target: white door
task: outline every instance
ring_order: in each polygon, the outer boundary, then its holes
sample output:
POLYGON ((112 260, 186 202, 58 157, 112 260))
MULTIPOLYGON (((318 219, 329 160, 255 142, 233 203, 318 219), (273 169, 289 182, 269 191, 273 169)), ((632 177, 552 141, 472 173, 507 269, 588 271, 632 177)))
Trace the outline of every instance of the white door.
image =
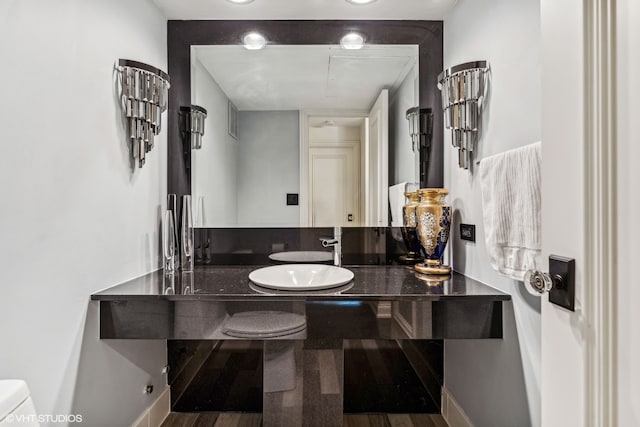
POLYGON ((311 208, 311 226, 316 227, 351 226, 360 225, 360 215, 359 210, 360 200, 359 187, 360 183, 359 174, 359 143, 344 143, 338 146, 334 144, 318 144, 312 142, 309 151, 310 194, 311 208))
POLYGON ((388 122, 388 90, 384 89, 380 93, 369 114, 367 126, 367 136, 365 146, 365 222, 366 226, 380 226, 385 227, 389 225, 388 220, 388 138, 389 131, 388 122))
POLYGON ((542 427, 573 426, 623 427, 640 425, 640 340, 637 328, 640 318, 636 305, 640 295, 636 284, 639 228, 637 222, 640 206, 638 157, 640 152, 637 142, 635 126, 640 109, 637 104, 640 87, 632 71, 639 66, 640 34, 636 24, 640 18, 640 6, 637 0, 541 0, 542 60, 543 255, 557 254, 576 258, 576 311, 569 312, 549 303, 547 297, 542 298, 542 427))
POLYGON ((640 288, 637 284, 637 266, 640 259, 640 225, 638 219, 640 215, 640 168, 638 164, 640 153, 637 129, 640 106, 637 99, 640 94, 640 83, 637 77, 637 71, 640 67, 640 2, 636 0, 617 0, 617 12, 616 35, 617 47, 617 163, 613 169, 617 172, 617 246, 615 256, 617 266, 615 299, 617 303, 614 311, 617 315, 617 342, 612 343, 617 347, 614 358, 617 362, 617 378, 616 391, 613 397, 617 406, 617 421, 619 426, 640 426, 640 367, 637 363, 640 359, 640 334, 637 329, 640 324, 640 310, 636 307, 640 297, 640 288))
POLYGON ((583 171, 584 111, 576 106, 584 105, 583 54, 583 20, 582 1, 541 0, 542 50, 542 218, 543 256, 545 260, 552 254, 576 258, 577 287, 576 300, 576 312, 572 313, 550 304, 546 296, 542 297, 541 359, 542 363, 541 385, 542 427, 585 426, 585 340, 586 326, 582 315, 585 301, 583 293, 585 209, 583 171))

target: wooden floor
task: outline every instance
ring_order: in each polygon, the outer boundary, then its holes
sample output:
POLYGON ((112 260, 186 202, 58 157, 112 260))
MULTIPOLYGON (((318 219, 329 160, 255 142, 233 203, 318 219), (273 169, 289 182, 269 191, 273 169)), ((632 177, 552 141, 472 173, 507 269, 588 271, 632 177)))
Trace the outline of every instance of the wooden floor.
MULTIPOLYGON (((257 413, 170 413, 163 423, 161 427, 261 427, 262 415, 257 413)), ((441 415, 433 414, 358 414, 356 415, 344 415, 343 422, 343 427, 448 427, 441 415)))

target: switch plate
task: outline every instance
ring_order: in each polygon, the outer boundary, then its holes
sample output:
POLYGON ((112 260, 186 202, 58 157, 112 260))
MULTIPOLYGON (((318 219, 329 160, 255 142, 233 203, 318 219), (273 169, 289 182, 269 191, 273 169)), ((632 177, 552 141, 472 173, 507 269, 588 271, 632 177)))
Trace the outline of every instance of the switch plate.
POLYGON ((552 277, 556 275, 561 275, 564 279, 561 287, 554 286, 549 292, 549 301, 554 304, 558 305, 571 311, 575 311, 575 260, 570 258, 563 257, 555 255, 550 255, 549 260, 549 273, 552 277))
POLYGON ((476 241, 475 234, 475 225, 467 224, 460 224, 460 238, 463 240, 474 242, 476 241))
POLYGON ((287 203, 286 201, 287 206, 297 206, 299 203, 298 198, 298 194, 296 193, 287 193, 286 198, 287 203))

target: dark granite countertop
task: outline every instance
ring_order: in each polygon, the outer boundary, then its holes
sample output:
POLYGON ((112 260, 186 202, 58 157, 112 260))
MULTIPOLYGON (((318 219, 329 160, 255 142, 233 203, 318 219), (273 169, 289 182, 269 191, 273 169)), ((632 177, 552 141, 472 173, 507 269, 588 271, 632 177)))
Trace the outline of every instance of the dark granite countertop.
POLYGON ((511 296, 484 284, 455 272, 445 281, 426 280, 419 278, 412 268, 404 266, 344 266, 354 272, 354 281, 350 284, 329 290, 298 292, 261 289, 250 282, 248 276, 251 271, 265 266, 256 266, 197 266, 192 273, 177 273, 172 276, 166 276, 160 270, 109 288, 92 295, 91 300, 108 301, 162 299, 178 301, 197 300, 281 300, 285 299, 298 300, 433 300, 467 299, 501 301, 511 300, 511 296))

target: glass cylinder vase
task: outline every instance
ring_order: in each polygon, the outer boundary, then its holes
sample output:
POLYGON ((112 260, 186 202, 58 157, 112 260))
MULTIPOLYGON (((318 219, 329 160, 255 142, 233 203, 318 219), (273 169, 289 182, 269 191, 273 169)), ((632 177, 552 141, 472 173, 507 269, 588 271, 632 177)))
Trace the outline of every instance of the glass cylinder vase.
POLYGON ((181 225, 180 236, 181 234, 181 267, 182 271, 192 271, 194 266, 194 235, 192 211, 191 196, 185 194, 182 198, 181 225))
POLYGON ((165 274, 174 274, 176 260, 175 227, 173 218, 173 214, 171 211, 167 210, 164 215, 162 227, 162 242, 163 246, 164 270, 165 274))

